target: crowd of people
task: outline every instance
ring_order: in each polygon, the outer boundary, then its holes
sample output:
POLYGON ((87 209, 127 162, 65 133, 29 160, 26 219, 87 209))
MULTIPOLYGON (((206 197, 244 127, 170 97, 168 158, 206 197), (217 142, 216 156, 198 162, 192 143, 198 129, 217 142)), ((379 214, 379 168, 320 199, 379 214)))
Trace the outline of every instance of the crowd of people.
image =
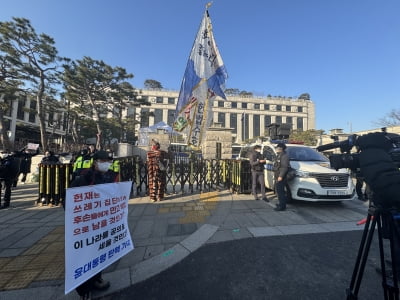
MULTIPOLYGON (((32 172, 32 158, 40 153, 39 147, 33 148, 24 147, 22 150, 14 151, 4 150, 0 151, 0 209, 5 209, 10 207, 12 188, 16 188, 18 184, 24 184, 27 182, 28 174, 32 172), (4 196, 1 194, 4 190, 4 196)), ((83 171, 91 168, 94 162, 93 155, 97 152, 94 145, 90 145, 77 153, 65 153, 55 154, 53 151, 45 150, 41 159, 39 165, 47 165, 62 164, 65 160, 65 162, 73 164, 73 179, 77 178, 83 171), (66 157, 71 158, 66 160, 66 157)), ((119 160, 113 160, 114 156, 110 148, 103 152, 105 152, 111 161, 109 169, 118 173, 119 171, 119 160)))

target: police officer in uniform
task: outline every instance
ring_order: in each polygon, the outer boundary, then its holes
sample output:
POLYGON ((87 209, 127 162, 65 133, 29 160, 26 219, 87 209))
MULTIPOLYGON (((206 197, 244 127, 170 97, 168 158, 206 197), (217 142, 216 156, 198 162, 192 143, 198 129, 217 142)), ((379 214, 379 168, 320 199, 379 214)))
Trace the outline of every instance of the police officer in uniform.
POLYGON ((275 188, 278 195, 279 203, 274 210, 278 211, 282 211, 286 210, 287 198, 285 188, 287 180, 286 181, 286 176, 289 169, 289 157, 285 150, 287 146, 283 143, 279 143, 276 147, 277 156, 274 163, 274 168, 275 188))

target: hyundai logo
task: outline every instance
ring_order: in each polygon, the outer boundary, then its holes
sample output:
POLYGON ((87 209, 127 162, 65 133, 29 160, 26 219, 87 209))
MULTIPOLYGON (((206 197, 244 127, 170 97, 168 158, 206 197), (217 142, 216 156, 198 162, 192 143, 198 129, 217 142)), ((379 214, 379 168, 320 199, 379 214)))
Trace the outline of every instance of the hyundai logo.
POLYGON ((331 181, 335 181, 335 182, 339 181, 339 177, 337 176, 332 176, 330 177, 331 181))

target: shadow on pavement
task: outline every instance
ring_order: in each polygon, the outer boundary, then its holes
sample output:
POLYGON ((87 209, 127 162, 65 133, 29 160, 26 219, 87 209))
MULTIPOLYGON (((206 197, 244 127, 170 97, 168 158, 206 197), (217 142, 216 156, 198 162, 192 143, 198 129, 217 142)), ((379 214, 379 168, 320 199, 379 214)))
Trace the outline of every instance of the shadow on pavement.
MULTIPOLYGON (((215 244, 207 244, 174 266, 152 278, 101 299, 297 299, 346 299, 345 289, 349 286, 360 242, 362 231, 323 233, 243 239, 215 244)), ((378 243, 375 236, 371 248, 358 299, 383 299, 383 294, 380 275, 374 270, 379 258, 378 243)))

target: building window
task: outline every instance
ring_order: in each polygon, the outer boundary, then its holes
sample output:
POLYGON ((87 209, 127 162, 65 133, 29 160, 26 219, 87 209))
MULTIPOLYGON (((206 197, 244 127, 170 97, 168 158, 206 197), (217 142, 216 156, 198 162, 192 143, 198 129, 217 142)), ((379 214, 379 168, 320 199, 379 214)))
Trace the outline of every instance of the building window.
POLYGON ((33 111, 36 111, 36 107, 37 101, 33 100, 31 100, 30 104, 30 108, 31 112, 29 112, 29 122, 34 123, 35 123, 35 119, 36 113, 33 111))
POLYGON ((270 110, 270 105, 268 104, 264 104, 264 110, 270 110))
POLYGON ((299 130, 303 130, 303 119, 302 117, 298 117, 297 120, 297 129, 299 130))
POLYGON ((276 111, 282 111, 282 105, 276 105, 276 111))
POLYGON ((271 117, 270 115, 266 115, 265 117, 264 115, 264 123, 265 127, 266 127, 271 124, 272 120, 271 122, 271 117))
POLYGON ((242 103, 241 107, 242 105, 242 108, 247 109, 247 103, 242 103))
POLYGON ((221 159, 222 157, 222 143, 218 142, 216 144, 216 159, 221 159))
POLYGON ((171 126, 172 126, 175 120, 175 110, 171 110, 169 109, 168 111, 167 124, 171 126))
POLYGON ((253 115, 253 131, 254 137, 261 136, 260 131, 260 115, 253 115))
POLYGON ((298 106, 298 112, 303 112, 303 107, 302 106, 298 106))
POLYGON ((286 106, 286 111, 290 112, 291 110, 291 106, 286 106))
POLYGON ((156 103, 161 104, 163 103, 163 97, 156 97, 156 103))
POLYGON ((293 124, 293 118, 291 117, 286 117, 286 123, 289 124, 293 124))
POLYGON ((281 124, 282 124, 282 116, 276 116, 276 122, 274 123, 281 124))
POLYGON ((218 107, 224 107, 224 101, 218 101, 218 107))
POLYGON ((140 120, 140 127, 149 127, 149 109, 147 108, 143 108, 141 109, 140 120))
POLYGON ((224 124, 226 124, 225 121, 225 113, 223 113, 219 112, 218 115, 218 123, 222 124, 222 128, 223 127, 227 126, 224 124))
POLYGON ((254 104, 254 109, 260 109, 260 104, 254 104))
POLYGON ((237 134, 237 114, 233 113, 231 113, 230 116, 230 126, 233 130, 231 131, 236 134, 237 134))
POLYGON ((54 112, 49 112, 48 115, 47 124, 48 122, 47 126, 49 127, 51 127, 55 126, 54 121, 54 112))
POLYGON ((233 108, 237 108, 237 102, 231 102, 231 107, 233 108))
POLYGON ((154 112, 154 123, 156 124, 162 121, 162 117, 163 111, 162 109, 155 109, 154 112))
POLYGON ((18 102, 17 119, 22 120, 24 120, 24 112, 25 102, 26 98, 20 98, 18 101, 18 102))
POLYGON ((175 98, 173 98, 169 97, 168 100, 168 104, 175 104, 175 98))

